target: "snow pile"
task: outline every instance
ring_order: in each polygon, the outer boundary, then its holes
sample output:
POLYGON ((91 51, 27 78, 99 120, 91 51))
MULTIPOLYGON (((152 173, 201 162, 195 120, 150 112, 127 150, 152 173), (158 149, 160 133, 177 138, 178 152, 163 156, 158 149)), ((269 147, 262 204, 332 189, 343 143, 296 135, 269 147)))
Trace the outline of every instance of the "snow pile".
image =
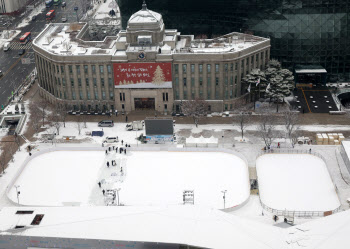
POLYGON ((27 26, 32 19, 32 17, 37 15, 41 13, 43 9, 44 7, 45 9, 45 3, 38 5, 35 9, 31 11, 27 17, 22 20, 22 22, 17 25, 17 28, 21 28, 27 26))

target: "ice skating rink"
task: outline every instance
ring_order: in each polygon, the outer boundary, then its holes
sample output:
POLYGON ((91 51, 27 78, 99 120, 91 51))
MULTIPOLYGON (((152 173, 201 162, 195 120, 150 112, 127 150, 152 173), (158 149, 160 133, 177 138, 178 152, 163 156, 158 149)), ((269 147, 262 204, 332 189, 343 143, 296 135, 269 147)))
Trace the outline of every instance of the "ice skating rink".
MULTIPOLYGON (((93 198, 100 198, 103 204, 103 196, 97 184, 102 175, 118 175, 108 180, 124 179, 118 183, 120 202, 124 205, 151 205, 155 206, 162 205, 183 205, 183 190, 194 190, 194 204, 220 209, 224 208, 223 191, 226 190, 225 208, 232 207, 243 203, 249 196, 250 190, 248 170, 247 166, 243 160, 234 155, 218 152, 138 152, 130 151, 126 155, 112 152, 107 158, 104 151, 57 151, 43 154, 30 160, 14 185, 20 185, 20 204, 27 205, 59 206, 68 205, 97 205, 89 201, 92 195, 97 195, 93 198), (123 162, 123 178, 117 177, 120 172, 120 167, 106 167, 106 158, 114 159, 118 162, 123 162)), ((8 195, 13 201, 17 202, 16 190, 13 186, 8 195)), ((108 186, 102 184, 102 189, 108 186)))
POLYGON ((326 211, 333 210, 339 207, 340 203, 338 197, 324 161, 320 158, 313 155, 303 154, 268 154, 259 157, 256 162, 257 172, 259 183, 260 198, 263 203, 271 208, 279 210, 298 211, 326 211))

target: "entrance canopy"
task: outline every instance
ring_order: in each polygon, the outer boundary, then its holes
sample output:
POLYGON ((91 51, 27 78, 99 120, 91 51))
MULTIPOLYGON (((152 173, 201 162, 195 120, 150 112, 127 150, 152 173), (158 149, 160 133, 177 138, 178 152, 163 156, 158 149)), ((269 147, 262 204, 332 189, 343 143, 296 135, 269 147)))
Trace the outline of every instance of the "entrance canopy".
POLYGON ((322 66, 318 65, 296 65, 295 68, 295 83, 298 84, 302 84, 321 85, 325 85, 326 83, 327 71, 322 66))

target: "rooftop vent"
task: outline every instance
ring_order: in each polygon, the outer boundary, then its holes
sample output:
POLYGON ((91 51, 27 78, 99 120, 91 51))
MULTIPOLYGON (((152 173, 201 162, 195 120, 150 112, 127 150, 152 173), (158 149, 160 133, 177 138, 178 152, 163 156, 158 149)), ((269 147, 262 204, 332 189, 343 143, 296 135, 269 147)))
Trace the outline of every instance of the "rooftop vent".
POLYGON ((33 214, 34 211, 26 210, 19 210, 15 213, 18 214, 33 214))
POLYGON ((44 216, 44 214, 37 214, 34 218, 31 224, 32 225, 39 225, 41 222, 44 216))

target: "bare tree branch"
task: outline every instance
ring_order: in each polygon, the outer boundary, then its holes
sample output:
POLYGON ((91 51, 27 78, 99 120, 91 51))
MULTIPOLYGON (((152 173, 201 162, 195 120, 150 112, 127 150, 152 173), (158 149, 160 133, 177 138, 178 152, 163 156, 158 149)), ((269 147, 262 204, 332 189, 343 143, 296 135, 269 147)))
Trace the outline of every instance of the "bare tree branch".
POLYGON ((193 118, 194 122, 198 128, 198 123, 200 118, 206 115, 208 111, 208 106, 207 102, 201 99, 194 99, 196 100, 183 101, 182 104, 181 108, 183 113, 188 116, 190 116, 193 118))

